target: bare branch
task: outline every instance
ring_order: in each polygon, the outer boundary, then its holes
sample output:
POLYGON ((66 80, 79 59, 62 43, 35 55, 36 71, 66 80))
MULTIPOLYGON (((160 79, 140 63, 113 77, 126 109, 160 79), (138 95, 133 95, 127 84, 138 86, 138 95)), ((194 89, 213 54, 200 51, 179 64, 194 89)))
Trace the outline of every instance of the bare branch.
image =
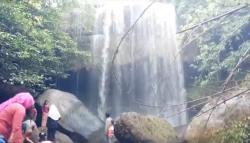
POLYGON ((235 73, 235 72, 242 63, 247 59, 248 59, 248 58, 250 55, 248 54, 250 50, 250 46, 240 58, 238 62, 234 68, 232 70, 226 80, 223 85, 223 92, 225 90, 228 84, 232 78, 235 73))
POLYGON ((183 33, 187 31, 191 30, 195 28, 203 25, 212 21, 217 20, 223 17, 231 14, 236 12, 249 6, 247 3, 246 5, 239 7, 223 14, 217 16, 212 18, 200 23, 195 25, 191 27, 178 32, 176 33, 178 34, 183 33))
POLYGON ((132 30, 136 25, 141 18, 145 13, 156 1, 157 0, 152 1, 147 7, 146 7, 135 21, 133 24, 122 37, 119 42, 114 53, 112 60, 112 64, 113 64, 119 51, 120 46, 124 40, 127 36, 132 30))
POLYGON ((239 96, 249 91, 250 89, 249 87, 248 89, 246 89, 239 93, 233 96, 218 103, 214 106, 205 111, 201 112, 200 114, 195 117, 197 117, 201 116, 201 115, 206 113, 212 110, 213 110, 220 105, 223 104, 228 101, 233 99, 234 98, 239 96))

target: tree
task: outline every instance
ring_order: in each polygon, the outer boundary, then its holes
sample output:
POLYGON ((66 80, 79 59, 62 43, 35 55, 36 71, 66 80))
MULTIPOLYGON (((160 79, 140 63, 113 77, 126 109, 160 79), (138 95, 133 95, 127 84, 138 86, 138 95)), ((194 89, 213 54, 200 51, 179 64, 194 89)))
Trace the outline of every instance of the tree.
MULTIPOLYGON (((199 54, 196 59, 192 66, 199 72, 199 75, 196 75, 196 82, 202 85, 206 85, 210 82, 221 81, 225 80, 240 58, 248 48, 250 45, 250 23, 249 19, 250 19, 249 7, 248 7, 230 15, 228 15, 218 20, 209 23, 203 26, 200 26, 182 35, 182 38, 187 41, 187 43, 195 41, 195 45, 199 50, 199 54), (190 41, 187 40, 189 36, 190 41), (191 36, 189 35, 191 32, 191 36)), ((185 29, 208 19, 227 12, 237 7, 247 4, 249 2, 246 0, 230 0, 226 1, 216 0, 176 0, 177 10, 179 22, 180 23, 179 30, 185 29)), ((241 80, 247 75, 249 68, 246 64, 250 61, 246 60, 242 66, 240 66, 234 78, 241 80)))
POLYGON ((42 3, 40 1, 30 0, 16 0, 12 1, 6 0, 2 0, 0 4, 0 65, 1 69, 0 74, 0 78, 1 82, 11 84, 19 84, 38 89, 44 89, 48 85, 44 84, 53 78, 51 77, 59 76, 64 77, 68 74, 64 72, 75 67, 85 67, 87 62, 88 64, 89 56, 88 52, 78 48, 76 44, 69 35, 61 30, 60 16, 58 13, 59 9, 46 8, 42 7, 42 3))

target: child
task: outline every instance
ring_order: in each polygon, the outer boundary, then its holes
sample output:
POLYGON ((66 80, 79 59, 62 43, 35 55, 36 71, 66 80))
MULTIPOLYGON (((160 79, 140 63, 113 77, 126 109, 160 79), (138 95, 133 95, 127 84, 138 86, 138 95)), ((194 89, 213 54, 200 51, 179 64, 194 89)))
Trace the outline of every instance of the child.
MULTIPOLYGON (((26 143, 33 143, 32 139, 30 138, 32 138, 32 134, 37 131, 38 131, 36 124, 33 119, 33 114, 32 110, 33 109, 27 111, 27 119, 23 122, 24 138, 26 143)), ((36 141, 38 138, 37 136, 37 138, 36 141)))

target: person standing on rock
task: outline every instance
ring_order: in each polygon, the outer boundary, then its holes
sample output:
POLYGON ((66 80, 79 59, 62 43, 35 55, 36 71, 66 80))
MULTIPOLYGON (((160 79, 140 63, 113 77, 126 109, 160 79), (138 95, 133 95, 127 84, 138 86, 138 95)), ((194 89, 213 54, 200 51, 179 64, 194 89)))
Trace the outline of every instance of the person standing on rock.
POLYGON ((22 127, 22 123, 26 113, 26 109, 30 109, 34 104, 35 103, 33 98, 31 94, 27 92, 22 92, 20 93, 19 93, 12 98, 0 104, 0 135, 2 135, 7 141, 8 139, 8 143, 21 143, 23 142, 22 127))
POLYGON ((48 114, 47 129, 48 127, 47 138, 48 140, 54 142, 55 140, 55 134, 58 127, 58 121, 59 121, 61 117, 60 112, 59 112, 57 107, 56 107, 53 103, 50 107, 48 114))
POLYGON ((42 128, 46 128, 47 120, 48 119, 49 105, 48 100, 45 100, 43 105, 42 108, 42 128))
POLYGON ((109 141, 108 132, 109 127, 112 125, 112 119, 110 115, 110 113, 106 113, 105 116, 106 116, 105 127, 105 135, 107 139, 107 141, 109 141))
POLYGON ((108 129, 107 135, 108 139, 108 143, 113 143, 114 137, 114 120, 111 120, 111 124, 108 129))

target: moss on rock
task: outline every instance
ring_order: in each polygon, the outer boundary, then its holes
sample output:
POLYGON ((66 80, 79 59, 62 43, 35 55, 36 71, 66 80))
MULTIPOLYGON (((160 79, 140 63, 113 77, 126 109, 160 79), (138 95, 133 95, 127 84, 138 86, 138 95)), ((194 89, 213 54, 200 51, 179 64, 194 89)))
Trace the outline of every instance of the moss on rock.
POLYGON ((120 118, 115 122, 115 134, 120 143, 172 143, 177 142, 178 139, 175 131, 173 128, 166 120, 152 116, 145 116, 137 113, 131 112, 127 113, 125 113, 121 114, 120 118))

